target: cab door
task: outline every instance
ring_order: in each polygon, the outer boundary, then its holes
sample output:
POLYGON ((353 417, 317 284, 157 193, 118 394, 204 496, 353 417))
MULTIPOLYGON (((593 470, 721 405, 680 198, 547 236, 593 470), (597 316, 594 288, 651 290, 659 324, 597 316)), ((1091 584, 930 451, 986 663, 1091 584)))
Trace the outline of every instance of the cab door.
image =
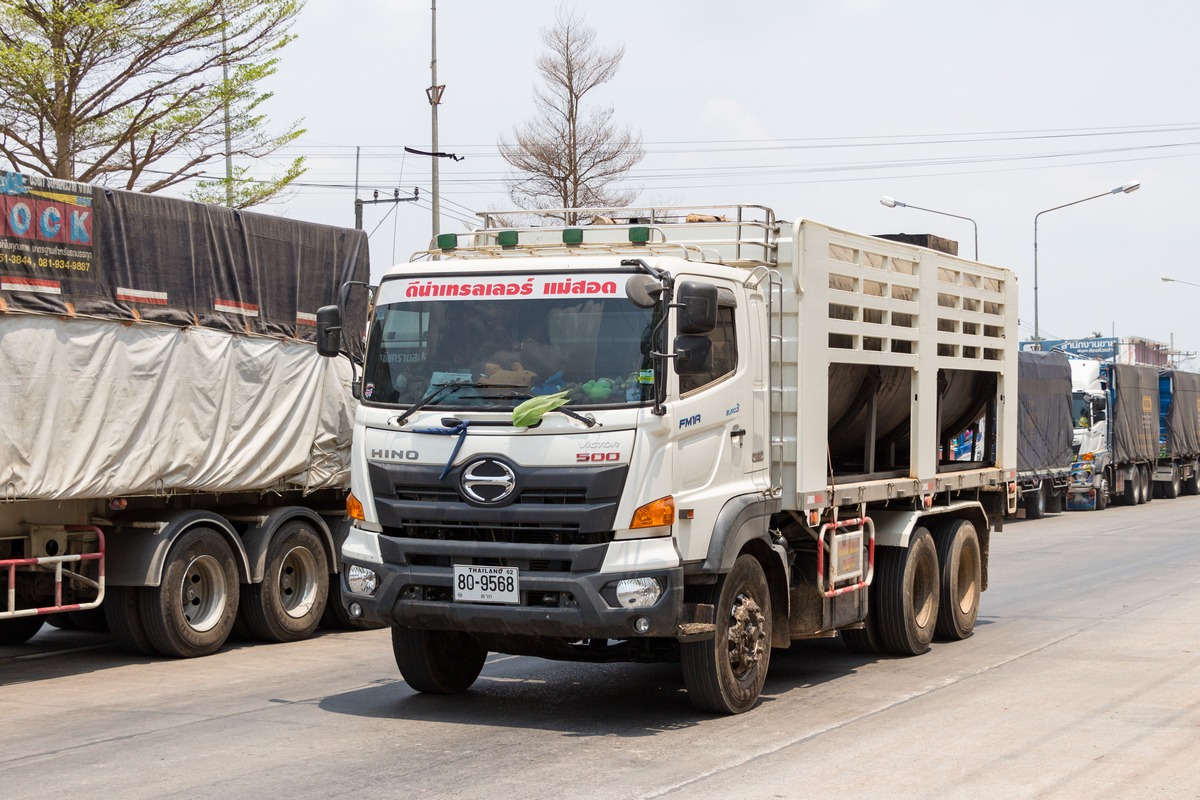
POLYGON ((756 442, 752 359, 749 353, 750 316, 745 299, 739 300, 739 288, 730 282, 706 278, 702 281, 717 285, 717 327, 708 335, 712 342, 712 368, 699 375, 679 375, 672 369, 669 385, 672 440, 673 494, 677 511, 677 538, 684 561, 703 560, 717 516, 729 498, 755 490, 751 473, 766 466, 755 460, 756 442))

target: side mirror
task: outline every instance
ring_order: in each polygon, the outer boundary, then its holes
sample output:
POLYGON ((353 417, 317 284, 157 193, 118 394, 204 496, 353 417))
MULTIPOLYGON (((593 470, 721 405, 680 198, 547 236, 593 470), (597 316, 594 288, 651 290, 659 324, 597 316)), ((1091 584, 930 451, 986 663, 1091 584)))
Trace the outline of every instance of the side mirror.
POLYGON ((1105 397, 1101 396, 1098 396, 1092 399, 1092 408, 1094 412, 1102 412, 1106 410, 1107 406, 1107 401, 1105 397))
POLYGON ((640 308, 651 308, 655 307, 664 288, 660 282, 649 275, 641 274, 634 274, 628 279, 625 287, 627 296, 634 305, 640 308))
POLYGON ((711 372, 713 359, 713 347, 711 339, 704 335, 680 335, 674 339, 674 361, 677 374, 682 375, 696 375, 711 372))
POLYGON ((679 283, 675 296, 675 304, 679 307, 678 322, 678 333, 682 335, 707 334, 715 329, 717 321, 717 287, 711 284, 689 281, 679 283))
POLYGON ((340 353, 342 322, 339 306, 331 305, 319 308, 316 314, 316 341, 318 353, 322 356, 329 357, 336 357, 340 353))

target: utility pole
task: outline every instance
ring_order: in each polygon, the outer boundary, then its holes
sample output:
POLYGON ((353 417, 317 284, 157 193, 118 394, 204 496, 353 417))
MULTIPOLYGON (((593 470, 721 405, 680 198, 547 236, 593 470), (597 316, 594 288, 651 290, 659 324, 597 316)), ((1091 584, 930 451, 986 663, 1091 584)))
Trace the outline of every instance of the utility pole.
MULTIPOLYGON (((438 152, 438 109, 445 87, 437 83, 436 30, 436 0, 431 0, 431 70, 432 82, 426 93, 431 106, 432 124, 432 149, 434 153, 438 152)), ((436 239, 440 232, 440 202, 439 179, 439 161, 435 156, 432 160, 432 238, 436 239)))
MULTIPOLYGON (((226 205, 231 209, 234 205, 233 174, 231 132, 231 123, 229 99, 227 95, 224 104, 225 167, 226 171, 226 205)), ((222 57, 223 89, 227 92, 229 79, 227 41, 227 21, 224 6, 222 6, 221 16, 222 24, 222 57)))
POLYGON ((363 229, 363 206, 368 204, 413 202, 419 199, 419 187, 415 187, 412 197, 400 197, 398 188, 393 190, 393 196, 389 198, 388 197, 380 198, 378 189, 373 191, 373 199, 369 200, 363 200, 356 197, 354 202, 355 220, 355 228, 360 230, 363 229))

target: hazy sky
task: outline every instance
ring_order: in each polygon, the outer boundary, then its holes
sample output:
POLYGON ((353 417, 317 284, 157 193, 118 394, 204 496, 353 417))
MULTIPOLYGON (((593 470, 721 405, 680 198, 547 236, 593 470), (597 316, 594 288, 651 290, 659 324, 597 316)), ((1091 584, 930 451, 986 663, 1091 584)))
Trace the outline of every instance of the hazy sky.
MULTIPOLYGON (((972 255, 972 223, 911 209, 883 207, 881 195, 976 220, 980 260, 1014 269, 1020 280, 1022 339, 1033 332, 1033 245, 1035 214, 1140 179, 1143 188, 1043 214, 1037 226, 1041 334, 1045 337, 1144 336, 1189 352, 1200 350, 1200 269, 1194 235, 1200 184, 1200 4, 1192 2, 964 2, 609 0, 577 3, 601 46, 625 45, 625 60, 616 78, 587 99, 615 107, 615 119, 642 135, 647 155, 629 179, 644 204, 767 204, 784 220, 805 217, 863 233, 928 232, 959 240, 961 254, 972 255), (1163 275, 1198 284, 1162 283, 1163 275)), ((431 228, 429 158, 404 155, 403 146, 429 148, 430 0, 308 0, 281 60, 268 113, 280 123, 302 117, 308 133, 283 155, 308 154, 310 170, 293 198, 261 210, 334 224, 352 225, 356 147, 361 148, 360 197, 420 189, 420 202, 366 207, 374 277, 428 245, 431 228)), ((552 24, 558 0, 439 0, 437 11, 438 82, 447 85, 439 112, 440 148, 466 160, 441 163, 442 231, 467 230, 474 210, 509 208, 496 141, 533 113, 534 59, 543 50, 539 31, 552 24)))

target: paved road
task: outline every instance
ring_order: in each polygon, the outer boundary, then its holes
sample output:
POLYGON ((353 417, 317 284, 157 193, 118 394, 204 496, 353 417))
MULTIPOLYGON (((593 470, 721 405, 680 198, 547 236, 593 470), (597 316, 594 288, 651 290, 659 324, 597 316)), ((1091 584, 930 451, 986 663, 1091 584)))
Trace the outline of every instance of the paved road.
POLYGON ((386 631, 323 635, 295 645, 229 647, 209 658, 181 662, 123 656, 100 635, 49 630, 21 648, 0 648, 0 798, 312 797, 499 798, 787 798, 816 796, 878 798, 1200 798, 1200 498, 1189 498, 1012 523, 992 540, 992 580, 976 636, 911 659, 853 657, 835 639, 806 643, 774 656, 762 703, 748 715, 717 717, 692 710, 675 666, 577 665, 492 655, 472 692, 448 699, 416 695, 399 679, 386 631))

